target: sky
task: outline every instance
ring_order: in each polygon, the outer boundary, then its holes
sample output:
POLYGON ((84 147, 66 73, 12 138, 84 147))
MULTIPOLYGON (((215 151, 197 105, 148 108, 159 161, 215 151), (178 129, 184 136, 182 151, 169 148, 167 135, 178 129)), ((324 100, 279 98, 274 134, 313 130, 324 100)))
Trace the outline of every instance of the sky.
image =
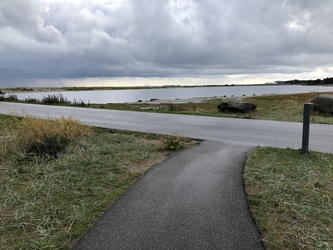
POLYGON ((47 85, 112 85, 197 84, 238 84, 263 83, 278 80, 327 78, 333 76, 333 0, 189 0, 0 0, 0 86, 9 87, 47 85))

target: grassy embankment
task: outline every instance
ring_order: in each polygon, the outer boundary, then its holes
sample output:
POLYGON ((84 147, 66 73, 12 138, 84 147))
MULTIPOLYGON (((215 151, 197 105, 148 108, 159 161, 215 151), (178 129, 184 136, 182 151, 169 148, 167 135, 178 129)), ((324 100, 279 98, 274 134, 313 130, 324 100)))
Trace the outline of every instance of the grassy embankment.
POLYGON ((264 148, 255 148, 250 154, 245 169, 244 177, 246 190, 248 194, 248 199, 251 212, 261 232, 265 245, 267 249, 333 249, 333 155, 315 152, 312 152, 308 155, 301 155, 298 150, 288 149, 264 148))
POLYGON ((63 119, 52 121, 43 121, 30 117, 18 118, 0 115, 0 212, 0 249, 68 249, 74 244, 101 214, 129 185, 152 165, 165 157, 169 150, 178 149, 182 146, 183 139, 171 137, 158 137, 154 135, 121 132, 87 127, 72 119, 63 119))
MULTIPOLYGON (((19 102, 23 102, 53 105, 61 105, 96 108, 120 110, 143 111, 150 112, 173 113, 195 115, 200 115, 222 117, 239 118, 265 120, 291 121, 296 122, 302 122, 303 116, 303 104, 309 102, 315 97, 323 93, 303 93, 301 94, 294 94, 274 95, 243 97, 243 100, 251 102, 257 105, 257 109, 253 112, 247 114, 237 113, 224 113, 218 112, 217 105, 229 98, 214 99, 200 103, 184 103, 180 104, 170 103, 135 103, 131 104, 125 103, 124 104, 120 103, 98 104, 86 103, 81 100, 74 100, 74 102, 69 101, 60 94, 56 94, 44 96, 41 101, 34 99, 27 99, 23 101, 18 101, 14 93, 6 98, 0 97, 0 100, 19 102)), ((312 123, 316 123, 333 124, 332 116, 328 115, 328 116, 321 115, 312 111, 311 120, 312 123)), ((332 92, 324 92, 329 94, 333 94, 332 92)))
MULTIPOLYGON (((151 104, 147 103, 141 104, 114 104, 96 105, 92 104, 91 107, 126 110, 159 112, 187 114, 194 115, 201 115, 223 117, 267 120, 271 120, 301 122, 303 118, 303 105, 322 93, 306 93, 302 94, 269 95, 264 96, 243 97, 243 100, 251 102, 257 105, 257 110, 248 114, 234 113, 222 113, 218 112, 217 107, 222 101, 228 98, 218 99, 214 99, 206 102, 200 103, 168 104, 163 103, 159 104, 151 104)), ((311 123, 322 123, 333 124, 332 116, 324 116, 317 113, 313 112, 311 118, 311 123)))

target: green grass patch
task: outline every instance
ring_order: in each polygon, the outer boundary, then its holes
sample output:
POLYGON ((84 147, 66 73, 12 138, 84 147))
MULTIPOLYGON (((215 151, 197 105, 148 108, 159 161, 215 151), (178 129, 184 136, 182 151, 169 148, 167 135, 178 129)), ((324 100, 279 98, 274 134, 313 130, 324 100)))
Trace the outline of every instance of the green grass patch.
POLYGON ((333 155, 324 153, 312 152, 308 155, 302 155, 298 150, 288 149, 266 148, 258 147, 249 154, 244 173, 245 185, 251 212, 261 232, 265 245, 269 249, 333 249, 333 155))
MULTIPOLYGON (((257 109, 253 115, 255 119, 284 121, 302 122, 303 118, 304 103, 310 103, 312 99, 323 93, 303 93, 301 94, 272 95, 255 97, 249 97, 245 100, 252 102, 257 105, 257 109)), ((333 124, 333 116, 329 115, 323 115, 316 112, 311 112, 311 123, 333 124)), ((330 92, 326 94, 333 94, 330 92)))
MULTIPOLYGON (((52 158, 38 155, 32 158, 20 153, 8 155, 6 144, 7 132, 11 127, 18 128, 23 124, 24 119, 4 115, 0 115, 0 140, 1 144, 0 171, 0 249, 69 249, 85 232, 92 224, 108 207, 112 202, 152 165, 165 157, 167 152, 161 150, 161 141, 159 136, 135 133, 131 133, 102 129, 95 129, 89 136, 77 137, 69 141, 65 148, 52 158)), ((37 121, 32 121, 35 126, 37 121)))

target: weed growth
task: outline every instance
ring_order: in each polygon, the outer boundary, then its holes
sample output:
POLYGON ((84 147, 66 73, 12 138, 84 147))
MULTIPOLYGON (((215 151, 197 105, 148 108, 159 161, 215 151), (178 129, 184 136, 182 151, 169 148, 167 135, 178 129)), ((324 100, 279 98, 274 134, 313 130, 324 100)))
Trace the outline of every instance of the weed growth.
POLYGON ((74 99, 74 100, 71 104, 75 106, 82 107, 89 107, 90 105, 89 101, 88 103, 85 103, 82 99, 78 100, 74 99))
POLYGON ((29 97, 30 98, 26 98, 25 101, 25 102, 29 103, 33 103, 34 104, 39 103, 38 99, 29 97))
POLYGON ((164 151, 176 151, 180 150, 184 148, 184 144, 186 140, 185 138, 178 134, 171 134, 173 135, 165 136, 161 136, 160 139, 160 146, 159 148, 164 151))
POLYGON ((47 104, 70 104, 70 101, 60 93, 56 94, 48 94, 47 96, 43 96, 42 101, 42 103, 47 104))
POLYGON ((5 94, 1 94, 0 97, 0 101, 5 101, 12 102, 10 101, 14 102, 18 101, 18 98, 16 94, 9 94, 6 96, 5 94))

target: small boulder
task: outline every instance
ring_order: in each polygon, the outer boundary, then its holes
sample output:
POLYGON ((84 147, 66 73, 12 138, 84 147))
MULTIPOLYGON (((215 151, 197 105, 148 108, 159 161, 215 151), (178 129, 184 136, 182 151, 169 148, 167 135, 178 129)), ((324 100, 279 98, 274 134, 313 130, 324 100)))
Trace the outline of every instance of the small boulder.
POLYGON ((313 103, 313 111, 318 111, 319 113, 326 114, 333 114, 333 95, 323 94, 321 94, 313 99, 311 102, 313 103))
POLYGON ((255 110, 257 106, 255 104, 248 102, 243 102, 225 101, 227 102, 223 102, 217 106, 219 112, 230 112, 243 113, 247 113, 251 112, 255 110))

